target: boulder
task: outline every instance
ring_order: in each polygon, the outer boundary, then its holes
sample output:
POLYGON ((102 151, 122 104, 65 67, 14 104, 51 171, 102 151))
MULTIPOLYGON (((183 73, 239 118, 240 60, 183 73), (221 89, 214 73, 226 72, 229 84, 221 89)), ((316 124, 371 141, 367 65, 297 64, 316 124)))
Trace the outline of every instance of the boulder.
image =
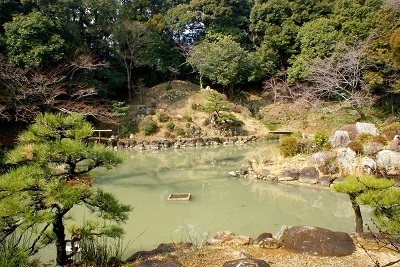
POLYGON ((312 155, 312 160, 313 164, 325 164, 328 159, 334 156, 332 153, 328 152, 317 152, 312 155))
POLYGON ((338 164, 344 168, 349 168, 357 166, 356 152, 353 151, 349 148, 342 148, 337 151, 337 160, 338 164))
POLYGON ((376 172, 377 166, 376 161, 371 158, 367 157, 363 157, 361 160, 362 167, 364 172, 370 174, 372 174, 376 172))
POLYGON ((289 177, 294 178, 291 180, 295 180, 299 179, 300 174, 300 170, 296 169, 289 169, 291 170, 286 170, 282 171, 279 175, 279 177, 289 177))
POLYGON ((213 237, 207 240, 207 243, 211 245, 217 245, 230 244, 245 245, 249 245, 251 240, 250 237, 242 236, 237 236, 232 232, 226 231, 223 231, 219 232, 213 237))
MULTIPOLYGON (((139 259, 146 259, 154 256, 160 254, 170 253, 176 251, 177 249, 186 248, 190 247, 193 244, 189 243, 176 243, 164 244, 164 243, 159 245, 156 249, 149 251, 139 251, 135 253, 131 256, 126 259, 126 262, 133 262, 139 259)), ((159 265, 162 266, 170 266, 168 265, 159 265)), ((153 266, 151 265, 144 265, 147 266, 153 266)), ((139 265, 137 266, 141 266, 143 265, 139 265)), ((171 267, 173 266, 172 264, 171 267)))
POLYGON ((318 181, 319 177, 319 173, 317 169, 315 167, 311 166, 310 167, 306 167, 301 170, 299 178, 299 182, 303 183, 312 184, 316 184, 318 181))
POLYGON ((246 258, 247 259, 240 259, 226 262, 221 266, 226 267, 269 267, 270 265, 266 262, 262 260, 246 258))
POLYGON ((279 241, 282 245, 282 248, 298 253, 317 256, 345 256, 351 254, 356 250, 352 239, 347 233, 341 232, 336 232, 317 227, 309 226, 294 226, 292 227, 284 226, 283 230, 281 229, 279 236, 279 241))
POLYGON ((350 141, 350 137, 348 132, 340 130, 335 132, 332 140, 331 141, 332 146, 335 147, 345 147, 350 141))
POLYGON ((388 171, 391 170, 396 169, 396 170, 400 169, 400 152, 397 152, 389 150, 382 150, 377 153, 376 158, 376 163, 378 168, 381 169, 388 171))
POLYGON ((129 266, 134 267, 181 267, 184 266, 175 260, 169 260, 163 261, 165 260, 160 260, 154 259, 156 260, 146 260, 139 263, 135 263, 129 266))
POLYGON ((267 248, 274 249, 279 248, 280 245, 277 239, 275 239, 271 233, 262 233, 257 237, 256 242, 261 248, 267 248))
POLYGON ((324 175, 328 175, 337 174, 339 172, 339 168, 336 165, 328 163, 326 163, 318 167, 318 170, 324 175))
POLYGON ((379 132, 375 125, 371 123, 365 123, 357 122, 356 125, 357 134, 358 136, 362 134, 370 134, 374 136, 378 136, 379 134, 379 132))

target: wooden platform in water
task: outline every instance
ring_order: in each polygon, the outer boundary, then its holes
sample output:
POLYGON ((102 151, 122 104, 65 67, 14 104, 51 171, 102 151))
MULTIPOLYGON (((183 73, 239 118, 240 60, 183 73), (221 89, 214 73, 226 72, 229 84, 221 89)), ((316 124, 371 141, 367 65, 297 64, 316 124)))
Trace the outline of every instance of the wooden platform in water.
POLYGON ((167 200, 170 201, 189 201, 191 198, 191 193, 172 193, 174 194, 170 194, 167 200))

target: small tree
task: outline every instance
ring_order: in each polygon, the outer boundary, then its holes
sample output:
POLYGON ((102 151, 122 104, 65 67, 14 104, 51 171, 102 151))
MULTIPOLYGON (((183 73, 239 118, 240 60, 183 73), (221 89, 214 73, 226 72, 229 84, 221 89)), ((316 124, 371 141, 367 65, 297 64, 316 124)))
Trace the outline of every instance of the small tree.
POLYGON ((240 120, 235 116, 231 113, 231 109, 228 105, 229 102, 227 100, 223 99, 222 95, 217 92, 213 91, 212 90, 207 98, 208 102, 204 105, 203 110, 208 113, 212 114, 212 116, 215 115, 215 120, 217 123, 226 122, 240 122, 240 120))
MULTIPOLYGON (((79 115, 61 115, 45 114, 37 116, 33 124, 25 131, 19 135, 16 147, 6 155, 5 162, 9 168, 6 174, 0 176, 0 243, 6 242, 8 237, 14 234, 22 236, 30 234, 29 252, 33 254, 45 246, 53 243, 56 247, 56 261, 58 265, 67 265, 76 250, 67 255, 66 247, 68 242, 72 244, 81 238, 83 230, 75 229, 73 239, 67 239, 65 227, 69 211, 76 205, 84 206, 106 221, 102 225, 98 224, 94 227, 90 227, 89 233, 99 235, 118 236, 122 235, 122 228, 118 225, 113 225, 112 222, 120 223, 126 221, 131 208, 118 202, 114 196, 100 189, 92 190, 93 178, 92 170, 99 167, 111 168, 122 162, 122 158, 101 145, 92 143, 88 139, 92 134, 93 127, 79 115)), ((88 226, 83 226, 87 234, 88 226)))

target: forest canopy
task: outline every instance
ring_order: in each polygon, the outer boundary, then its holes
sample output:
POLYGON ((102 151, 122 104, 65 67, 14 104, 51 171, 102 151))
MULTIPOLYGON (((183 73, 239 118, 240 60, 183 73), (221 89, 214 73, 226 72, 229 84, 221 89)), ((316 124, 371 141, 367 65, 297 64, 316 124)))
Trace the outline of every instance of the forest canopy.
POLYGON ((148 86, 178 78, 212 86, 235 97, 248 87, 263 89, 262 84, 271 79, 294 85, 301 95, 328 101, 348 101, 351 107, 369 104, 374 99, 381 99, 393 115, 397 112, 395 98, 399 94, 400 42, 400 2, 388 0, 235 0, 222 1, 214 0, 167 0, 124 1, 112 0, 19 1, 5 0, 0 2, 0 120, 31 121, 37 114, 49 111, 56 112, 77 112, 85 116, 92 116, 100 120, 107 120, 111 115, 111 99, 130 102, 140 98, 140 85, 148 86), (332 72, 332 68, 345 76, 339 85, 321 83, 318 77, 321 73, 332 72), (356 67, 350 64, 357 64, 357 78, 346 76, 356 67), (344 55, 352 55, 354 60, 343 62, 344 55))

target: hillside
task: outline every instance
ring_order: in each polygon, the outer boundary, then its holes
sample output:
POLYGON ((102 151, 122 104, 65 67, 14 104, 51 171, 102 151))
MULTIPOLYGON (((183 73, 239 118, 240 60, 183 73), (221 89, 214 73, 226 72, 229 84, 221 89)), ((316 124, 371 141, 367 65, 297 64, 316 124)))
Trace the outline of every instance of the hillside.
MULTIPOLYGON (((137 100, 131 105, 131 111, 128 117, 135 121, 132 129, 135 133, 135 139, 149 139, 174 138, 178 136, 185 137, 207 136, 224 135, 224 132, 217 132, 216 128, 205 122, 210 118, 210 114, 202 110, 208 101, 209 93, 215 91, 211 89, 200 89, 199 86, 185 81, 176 80, 168 83, 163 83, 148 89, 141 98, 143 101, 137 100), (141 134, 137 127, 141 119, 147 116, 151 117, 157 124, 157 129, 155 133, 148 136, 141 134), (172 122, 175 128, 168 127, 172 122)), ((228 131, 228 127, 236 135, 255 135, 260 136, 268 134, 268 128, 259 120, 252 117, 249 109, 243 106, 229 102, 228 107, 232 110, 231 113, 238 119, 243 122, 241 125, 226 124, 225 130, 223 124, 218 128, 228 131)), ((226 99, 226 96, 221 94, 222 99, 226 99)))

